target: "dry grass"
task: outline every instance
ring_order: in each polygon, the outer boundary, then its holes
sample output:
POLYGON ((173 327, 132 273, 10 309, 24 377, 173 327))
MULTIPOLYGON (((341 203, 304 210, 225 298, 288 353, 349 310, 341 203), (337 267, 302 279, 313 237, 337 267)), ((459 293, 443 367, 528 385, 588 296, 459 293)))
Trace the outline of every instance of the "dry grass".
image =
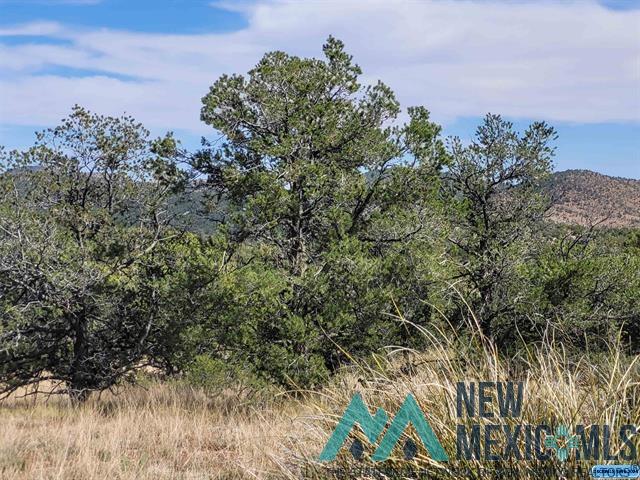
MULTIPOLYGON (((433 465, 424 451, 411 464, 419 468, 430 466, 444 472, 453 467, 470 466, 477 472, 476 478, 494 478, 496 465, 474 461, 467 463, 455 460, 455 425, 466 420, 456 418, 455 385, 457 381, 499 381, 519 379, 525 382, 523 419, 508 420, 513 423, 619 424, 626 423, 640 424, 640 393, 638 359, 622 358, 615 348, 598 362, 571 361, 559 349, 548 346, 531 350, 528 356, 515 363, 472 345, 466 351, 450 339, 425 333, 434 341, 427 354, 397 352, 345 372, 320 392, 298 392, 298 396, 264 395, 262 399, 242 400, 230 391, 211 396, 183 385, 152 383, 146 387, 126 387, 118 395, 92 399, 83 407, 73 408, 62 399, 12 399, 0 406, 2 433, 0 441, 0 470, 2 479, 173 479, 302 478, 314 472, 323 479, 331 475, 314 461, 354 392, 360 391, 369 407, 380 406, 393 415, 409 391, 415 395, 433 428, 453 461, 448 464, 433 465)), ((517 462, 507 466, 524 478, 560 478, 559 475, 535 473, 532 462, 517 462)), ((344 448, 336 465, 356 464, 344 448)), ((388 464, 399 464, 401 454, 399 450, 388 464)), ((640 440, 635 438, 635 442, 640 452, 640 440)), ((565 465, 575 467, 575 459, 565 465)))
POLYGON ((145 390, 128 388, 115 398, 103 398, 76 409, 62 401, 31 404, 17 401, 3 408, 1 413, 3 435, 0 447, 0 469, 3 479, 184 479, 233 478, 241 476, 261 478, 278 467, 263 446, 280 444, 286 438, 289 421, 284 411, 276 411, 266 405, 263 412, 233 410, 223 401, 210 400, 194 391, 169 385, 155 384, 145 390))
MULTIPOLYGON (((612 425, 611 453, 616 453, 621 447, 617 432, 620 425, 631 424, 638 426, 639 430, 633 441, 640 455, 640 357, 623 357, 615 344, 609 354, 595 360, 569 357, 561 347, 548 345, 532 348, 523 357, 506 360, 493 352, 471 344, 465 351, 452 352, 452 341, 433 336, 429 355, 413 355, 401 362, 391 361, 375 368, 362 369, 355 383, 353 375, 346 378, 340 388, 326 389, 325 398, 319 410, 336 414, 325 429, 331 431, 354 391, 361 391, 367 406, 382 406, 388 412, 396 412, 409 392, 418 400, 430 424, 449 455, 450 460, 448 464, 432 462, 424 450, 410 466, 416 471, 426 468, 430 472, 428 478, 472 478, 479 479, 508 478, 535 479, 590 478, 588 471, 592 465, 611 462, 600 461, 578 462, 574 454, 566 464, 556 460, 540 462, 530 461, 497 462, 457 460, 456 455, 456 425, 469 424, 549 425, 553 428, 558 425, 612 425), (458 418, 456 408, 456 382, 504 382, 509 380, 523 381, 524 387, 523 406, 521 418, 458 418)), ((400 467, 407 465, 400 448, 396 448, 395 455, 388 463, 400 467)), ((358 465, 347 453, 341 459, 348 466, 358 465)), ((498 453, 505 444, 505 437, 499 437, 498 453)), ((525 451, 523 437, 518 443, 521 452, 525 451)), ((415 432, 408 432, 418 442, 415 432)))

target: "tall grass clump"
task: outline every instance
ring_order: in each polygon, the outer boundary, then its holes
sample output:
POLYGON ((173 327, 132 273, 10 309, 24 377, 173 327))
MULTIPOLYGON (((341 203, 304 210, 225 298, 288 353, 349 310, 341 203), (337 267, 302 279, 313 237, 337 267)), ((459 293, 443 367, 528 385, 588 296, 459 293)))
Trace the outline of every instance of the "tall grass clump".
MULTIPOLYGON (((589 478, 591 465, 616 462, 594 461, 578 461, 573 453, 567 462, 559 462, 549 449, 550 459, 542 461, 526 460, 487 461, 483 459, 457 459, 456 425, 466 425, 469 434, 473 423, 481 425, 481 440, 486 425, 493 424, 523 425, 548 425, 553 431, 557 425, 584 425, 588 434, 592 425, 611 425, 610 453, 615 456, 622 446, 618 436, 618 427, 627 424, 640 425, 640 357, 624 356, 619 340, 610 344, 608 354, 595 358, 585 353, 570 352, 552 339, 522 348, 519 354, 507 357, 497 352, 493 344, 479 334, 471 337, 455 335, 454 331, 427 330, 414 326, 428 339, 429 348, 421 352, 391 347, 388 355, 360 363, 323 390, 322 394, 309 394, 309 400, 319 414, 313 425, 319 445, 326 441, 355 392, 359 392, 372 413, 380 406, 392 417, 410 392, 417 399, 427 419, 449 456, 449 462, 433 462, 423 447, 410 463, 404 459, 401 440, 387 461, 375 464, 367 460, 367 455, 357 462, 349 453, 349 439, 332 467, 319 463, 310 455, 306 456, 307 470, 317 478, 339 478, 346 472, 385 476, 385 472, 405 471, 408 476, 428 473, 427 478, 470 478, 479 479, 510 478, 533 479, 589 478), (492 418, 467 417, 465 410, 459 419, 456 404, 456 386, 458 382, 508 382, 522 382, 524 391, 521 416, 517 418, 500 418, 496 407, 492 418)), ((498 441, 492 453, 501 454, 505 443, 504 433, 493 438, 498 441)), ((519 437, 518 446, 523 458, 525 450, 523 430, 519 437)), ((405 433, 420 445, 416 432, 410 427, 405 433)), ((640 434, 631 439, 640 453, 640 434)), ((368 446, 366 437, 359 432, 362 444, 368 446)), ((375 447, 364 449, 371 456, 375 447)), ((494 391, 493 405, 497 405, 494 391)), ((308 451, 318 453, 318 448, 308 451)))
MULTIPOLYGON (((624 356, 616 341, 611 344, 609 354, 593 358, 586 354, 571 353, 552 340, 522 348, 520 355, 503 356, 482 336, 456 335, 450 331, 416 329, 428 339, 428 348, 419 352, 390 346, 386 355, 374 356, 344 369, 320 390, 290 392, 272 389, 265 393, 229 388, 219 390, 191 386, 184 381, 147 381, 144 385, 122 387, 116 392, 90 398, 84 405, 75 406, 61 397, 10 398, 0 405, 3 435, 0 439, 0 479, 157 479, 394 478, 425 478, 465 478, 482 479, 505 478, 538 479, 589 478, 588 470, 594 462, 578 462, 573 453, 567 462, 558 462, 554 456, 543 462, 516 460, 498 462, 456 459, 456 425, 478 423, 484 426, 491 423, 564 425, 612 425, 614 433, 619 424, 640 424, 640 370, 638 357, 624 356), (450 458, 449 462, 432 462, 411 427, 404 433, 420 447, 412 461, 404 460, 401 441, 386 462, 374 463, 369 458, 373 451, 357 428, 353 435, 360 438, 365 448, 362 460, 355 460, 348 450, 353 439, 349 439, 334 462, 320 463, 316 459, 355 392, 360 393, 371 411, 380 406, 392 417, 409 393, 413 394, 450 458), (521 381, 525 387, 521 418, 458 418, 456 410, 456 383, 521 381), (400 476, 391 474, 392 470, 405 472, 400 476)), ((617 435, 612 435, 611 453, 620 448, 617 435)), ((640 452, 640 439, 636 436, 632 441, 640 452)), ((522 435, 517 446, 524 452, 522 435)), ((505 441, 497 438, 499 450, 505 441)))

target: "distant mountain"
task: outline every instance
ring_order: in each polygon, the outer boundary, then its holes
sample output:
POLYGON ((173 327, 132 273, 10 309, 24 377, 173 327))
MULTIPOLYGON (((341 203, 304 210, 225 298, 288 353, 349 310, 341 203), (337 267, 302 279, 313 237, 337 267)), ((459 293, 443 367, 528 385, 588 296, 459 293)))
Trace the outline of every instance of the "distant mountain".
POLYGON ((613 227, 640 227, 640 180, 636 180, 609 176, 587 170, 569 170, 554 173, 545 186, 552 198, 553 205, 548 214, 549 220, 560 223, 587 225, 597 223, 602 226, 613 227))
MULTIPOLYGON (((602 227, 627 228, 640 228, 640 180, 613 177, 587 170, 567 170, 555 173, 544 183, 544 188, 552 199, 552 207, 547 213, 548 220, 558 223, 583 225, 587 226, 597 224, 602 227)), ((169 212, 175 216, 173 224, 177 227, 204 234, 210 234, 215 231, 221 216, 220 212, 207 212, 203 204, 205 197, 201 190, 190 188, 186 191, 169 199, 169 212)), ((28 171, 37 170, 37 167, 28 167, 24 169, 14 170, 7 173, 18 175, 28 171)), ((222 211, 226 211, 226 203, 222 200, 222 211)))

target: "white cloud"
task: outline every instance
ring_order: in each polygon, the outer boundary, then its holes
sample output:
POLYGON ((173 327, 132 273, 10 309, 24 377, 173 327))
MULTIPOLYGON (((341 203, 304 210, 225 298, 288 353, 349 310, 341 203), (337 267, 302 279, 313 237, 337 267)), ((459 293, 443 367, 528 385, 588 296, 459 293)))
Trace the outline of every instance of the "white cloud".
POLYGON ((0 28, 0 37, 9 36, 50 36, 58 34, 62 32, 62 26, 54 22, 34 22, 26 24, 0 28))
POLYGON ((640 11, 612 11, 592 2, 481 2, 446 0, 429 2, 345 1, 326 1, 320 2, 267 2, 234 4, 232 8, 247 16, 248 27, 232 33, 187 35, 149 34, 108 30, 79 30, 49 23, 30 24, 0 31, 0 35, 43 35, 66 41, 55 45, 17 44, 0 46, 0 65, 5 73, 0 81, 0 113, 3 123, 47 125, 58 121, 75 101, 100 112, 116 114, 126 111, 153 127, 186 129, 198 133, 208 130, 199 121, 200 99, 220 73, 247 72, 266 50, 281 49, 296 54, 319 56, 322 43, 330 33, 342 39, 364 71, 366 80, 382 79, 396 91, 403 105, 425 104, 438 120, 446 122, 461 116, 481 115, 489 111, 510 116, 576 122, 640 121, 640 11), (38 73, 51 66, 103 72, 94 76, 42 75, 38 73))

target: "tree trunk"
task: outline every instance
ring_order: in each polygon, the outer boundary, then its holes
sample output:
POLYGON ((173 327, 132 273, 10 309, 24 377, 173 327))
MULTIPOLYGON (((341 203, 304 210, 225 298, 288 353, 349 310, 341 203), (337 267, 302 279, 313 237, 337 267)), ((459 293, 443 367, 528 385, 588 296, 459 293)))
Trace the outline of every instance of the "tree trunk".
POLYGON ((81 313, 75 320, 75 335, 73 348, 74 356, 71 367, 69 387, 69 396, 74 404, 79 404, 84 402, 89 396, 89 392, 87 382, 87 375, 85 371, 86 354, 87 354, 86 336, 87 324, 88 322, 85 309, 83 309, 81 313))
POLYGON ((292 273, 295 275, 301 275, 304 271, 305 252, 304 231, 305 227, 304 214, 305 202, 303 184, 303 180, 301 179, 293 183, 293 192, 297 202, 295 214, 293 237, 292 273))

